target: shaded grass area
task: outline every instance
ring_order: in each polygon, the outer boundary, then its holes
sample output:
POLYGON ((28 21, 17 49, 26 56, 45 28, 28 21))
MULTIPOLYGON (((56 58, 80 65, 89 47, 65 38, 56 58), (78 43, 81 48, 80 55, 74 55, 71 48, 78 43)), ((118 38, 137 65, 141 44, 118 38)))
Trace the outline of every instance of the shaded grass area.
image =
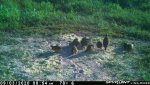
POLYGON ((90 25, 80 24, 69 24, 65 23, 63 24, 57 24, 45 26, 44 25, 35 27, 27 27, 20 29, 16 29, 12 31, 7 30, 3 31, 1 31, 1 38, 10 37, 49 37, 56 34, 63 34, 70 33, 83 32, 85 29, 85 32, 89 32, 89 31, 93 32, 94 29, 95 31, 97 27, 96 25, 92 25, 88 24, 90 25))
POLYGON ((1 31, 2 34, 0 34, 2 38, 1 37, 2 41, 5 35, 9 36, 16 37, 28 37, 32 36, 37 37, 49 37, 55 34, 59 34, 72 33, 85 32, 89 32, 94 35, 99 36, 104 36, 107 32, 108 34, 108 35, 113 37, 119 38, 117 37, 122 38, 131 38, 140 39, 145 41, 149 41, 150 39, 150 35, 149 31, 143 30, 141 28, 131 27, 120 26, 115 24, 116 23, 109 24, 111 25, 106 24, 105 27, 101 26, 94 25, 90 24, 89 25, 83 24, 73 24, 69 23, 71 24, 63 23, 65 24, 57 24, 45 26, 31 27, 26 27, 21 29, 17 29, 13 31, 9 32, 10 31, 1 31))

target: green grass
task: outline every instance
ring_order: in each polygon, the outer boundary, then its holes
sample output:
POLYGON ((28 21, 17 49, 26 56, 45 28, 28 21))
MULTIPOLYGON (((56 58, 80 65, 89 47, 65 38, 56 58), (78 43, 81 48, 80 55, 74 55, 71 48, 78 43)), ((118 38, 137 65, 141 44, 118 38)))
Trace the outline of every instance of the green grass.
MULTIPOLYGON (((21 29, 31 27, 50 26, 54 24, 56 25, 59 24, 78 25, 79 27, 74 29, 73 27, 68 28, 64 26, 62 30, 56 27, 52 28, 51 31, 53 31, 57 33, 62 32, 67 32, 63 30, 70 30, 72 31, 81 30, 82 25, 86 26, 87 25, 94 25, 93 28, 101 29, 96 32, 100 33, 99 32, 103 35, 106 32, 110 33, 113 37, 122 37, 126 36, 128 37, 132 37, 144 40, 149 40, 150 38, 149 31, 150 18, 148 8, 147 11, 143 11, 137 8, 123 8, 124 6, 123 2, 119 2, 119 4, 107 2, 108 3, 106 6, 103 0, 97 0, 91 1, 93 0, 83 1, 85 0, 77 1, 73 0, 71 1, 67 1, 61 2, 60 0, 56 1, 51 0, 50 2, 45 2, 44 0, 36 1, 26 0, 22 2, 17 1, 13 1, 9 0, 11 1, 3 1, 0 5, 0 18, 2 19, 0 22, 0 30, 8 31, 12 31, 16 29, 21 29)), ((128 1, 125 3, 130 4, 128 3, 132 4, 135 2, 128 2, 128 1)), ((140 3, 144 3, 146 5, 147 2, 141 1, 140 2, 140 3)), ((90 28, 89 28, 85 30, 92 29, 90 28)), ((29 35, 31 34, 30 32, 29 35)))

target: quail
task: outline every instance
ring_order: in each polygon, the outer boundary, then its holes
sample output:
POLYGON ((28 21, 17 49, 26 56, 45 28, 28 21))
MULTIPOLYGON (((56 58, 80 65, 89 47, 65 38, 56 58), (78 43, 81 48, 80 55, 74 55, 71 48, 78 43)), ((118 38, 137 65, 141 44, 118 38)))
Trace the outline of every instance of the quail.
POLYGON ((77 54, 78 52, 78 50, 76 46, 74 45, 71 51, 72 54, 77 54))
POLYGON ((51 45, 52 50, 55 52, 59 52, 62 48, 57 44, 56 46, 51 45))
POLYGON ((91 52, 92 50, 92 46, 94 45, 88 45, 85 51, 86 52, 91 52))
POLYGON ((105 51, 107 49, 109 41, 108 42, 108 38, 107 34, 106 34, 103 40, 103 44, 105 51))
POLYGON ((97 48, 102 48, 102 42, 100 41, 99 40, 96 44, 97 48))
POLYGON ((79 38, 75 38, 69 45, 71 46, 75 46, 73 45, 78 46, 80 43, 78 39, 79 38))
POLYGON ((134 45, 131 43, 123 43, 123 49, 127 51, 129 51, 133 50, 134 45))
POLYGON ((83 48, 88 45, 88 40, 86 37, 82 38, 81 43, 81 44, 83 48))

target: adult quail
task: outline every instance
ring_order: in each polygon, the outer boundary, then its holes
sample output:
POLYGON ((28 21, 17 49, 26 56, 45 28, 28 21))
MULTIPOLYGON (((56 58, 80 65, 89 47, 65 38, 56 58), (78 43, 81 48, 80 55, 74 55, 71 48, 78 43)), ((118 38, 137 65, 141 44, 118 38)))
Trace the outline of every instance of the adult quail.
POLYGON ((103 44, 105 51, 107 49, 109 41, 108 42, 108 38, 107 34, 106 34, 103 40, 103 44))

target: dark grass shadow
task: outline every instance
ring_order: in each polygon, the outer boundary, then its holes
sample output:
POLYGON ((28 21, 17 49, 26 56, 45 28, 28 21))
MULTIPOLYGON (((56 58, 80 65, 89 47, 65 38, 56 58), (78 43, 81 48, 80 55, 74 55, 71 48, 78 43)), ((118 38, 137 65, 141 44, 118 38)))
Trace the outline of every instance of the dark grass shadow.
POLYGON ((58 53, 51 52, 49 51, 42 53, 37 54, 37 57, 40 58, 47 58, 52 56, 56 54, 59 54, 62 58, 69 59, 77 58, 88 55, 89 54, 93 54, 98 53, 96 51, 86 52, 83 50, 78 50, 80 51, 76 54, 72 54, 71 51, 72 47, 70 46, 66 46, 62 47, 62 50, 58 53))
POLYGON ((84 56, 90 55, 93 54, 97 54, 99 52, 93 51, 88 52, 82 51, 81 50, 78 54, 72 55, 67 57, 67 59, 71 59, 78 58, 84 56))
POLYGON ((72 55, 71 53, 71 49, 73 49, 69 46, 65 46, 61 48, 63 49, 61 51, 57 53, 58 52, 52 52, 48 51, 43 53, 40 53, 36 55, 38 58, 47 58, 56 54, 59 54, 62 58, 66 58, 72 55))
POLYGON ((60 51, 60 56, 63 56, 61 57, 66 58, 72 55, 71 52, 72 47, 68 46, 64 46, 62 49, 61 53, 60 51))
MULTIPOLYGON (((99 52, 95 50, 98 50, 96 49, 92 49, 94 50, 90 52, 86 52, 83 50, 79 49, 79 52, 76 54, 71 54, 71 51, 72 47, 68 46, 64 46, 61 52, 60 51, 60 56, 64 57, 62 58, 70 59, 77 58, 88 55, 89 54, 95 54, 99 52)), ((101 51, 100 49, 99 51, 101 51)))
POLYGON ((82 51, 80 47, 78 51, 80 51, 76 54, 72 54, 71 51, 72 47, 70 46, 64 46, 62 49, 61 53, 60 51, 60 56, 62 56, 64 58, 70 59, 74 58, 78 58, 84 56, 85 56, 85 55, 90 53, 90 54, 95 52, 85 52, 83 49, 82 51))
POLYGON ((47 58, 54 55, 55 54, 49 51, 46 52, 37 54, 37 57, 40 58, 47 58))
POLYGON ((65 58, 69 59, 72 59, 81 57, 85 55, 85 52, 80 52, 77 54, 71 55, 65 58))

